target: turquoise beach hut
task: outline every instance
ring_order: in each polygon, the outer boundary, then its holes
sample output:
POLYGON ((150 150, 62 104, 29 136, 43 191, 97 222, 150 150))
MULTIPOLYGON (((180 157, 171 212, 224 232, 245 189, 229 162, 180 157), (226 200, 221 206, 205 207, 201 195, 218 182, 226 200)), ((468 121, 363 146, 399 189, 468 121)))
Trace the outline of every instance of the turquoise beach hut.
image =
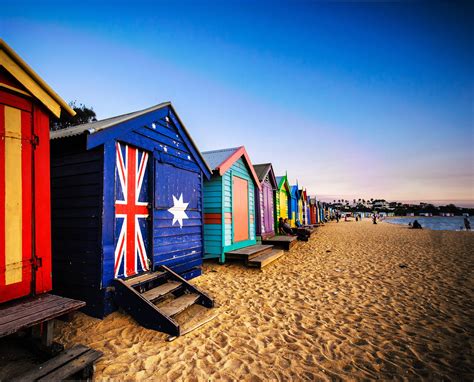
POLYGON ((239 147, 205 152, 201 153, 212 171, 212 175, 210 181, 204 181, 204 259, 218 258, 221 263, 225 263, 226 253, 256 244, 255 190, 259 190, 261 186, 245 148, 239 147))

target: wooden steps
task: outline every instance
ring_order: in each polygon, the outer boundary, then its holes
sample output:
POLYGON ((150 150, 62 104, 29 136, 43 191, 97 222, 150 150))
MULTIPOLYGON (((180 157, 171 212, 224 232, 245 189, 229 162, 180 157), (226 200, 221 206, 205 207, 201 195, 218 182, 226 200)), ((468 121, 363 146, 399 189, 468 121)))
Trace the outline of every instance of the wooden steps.
POLYGON ((195 303, 199 298, 199 294, 190 293, 192 294, 185 294, 181 296, 162 306, 158 307, 162 313, 168 316, 168 317, 172 317, 182 312, 189 307, 195 303))
POLYGON ((225 253, 226 258, 233 259, 244 260, 246 263, 253 258, 264 254, 269 252, 273 249, 273 245, 260 245, 258 244, 227 252, 225 253))
POLYGON ((275 261, 279 258, 284 255, 284 251, 280 249, 273 249, 273 250, 262 255, 260 255, 251 259, 248 263, 249 266, 255 267, 262 268, 275 261))
POLYGON ((9 380, 16 382, 25 381, 52 381, 75 380, 92 380, 93 370, 93 363, 97 360, 102 357, 103 353, 92 349, 83 345, 77 345, 64 351, 53 358, 42 364, 36 366, 20 375, 9 380))
POLYGON ((166 273, 164 272, 148 272, 137 276, 125 279, 124 281, 127 285, 132 286, 138 286, 138 285, 147 283, 157 279, 161 277, 166 273))
POLYGON ((214 302, 208 295, 165 266, 160 266, 158 270, 154 272, 149 272, 127 279, 114 279, 115 291, 114 298, 117 304, 132 316, 138 323, 147 328, 167 333, 173 336, 179 336, 181 333, 181 325, 173 318, 195 304, 210 308, 214 307, 214 302))
POLYGON ((271 245, 274 247, 283 249, 284 250, 290 250, 293 246, 297 244, 297 237, 295 236, 289 236, 279 235, 277 236, 273 236, 273 237, 262 240, 262 244, 271 245))
POLYGON ((278 250, 274 249, 274 245, 260 244, 250 246, 236 250, 226 252, 226 258, 242 260, 248 266, 262 268, 267 265, 274 261, 283 255, 283 251, 278 250))
POLYGON ((152 289, 148 290, 143 293, 142 294, 143 297, 148 300, 153 302, 178 288, 182 285, 182 283, 175 281, 167 281, 167 282, 152 289))

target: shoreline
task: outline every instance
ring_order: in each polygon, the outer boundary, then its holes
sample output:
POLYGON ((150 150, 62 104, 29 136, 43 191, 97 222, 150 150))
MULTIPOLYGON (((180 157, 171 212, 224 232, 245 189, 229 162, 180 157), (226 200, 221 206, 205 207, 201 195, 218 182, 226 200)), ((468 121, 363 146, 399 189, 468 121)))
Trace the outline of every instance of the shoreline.
MULTIPOLYGON (((391 217, 387 217, 382 220, 379 220, 379 222, 382 222, 397 226, 409 228, 408 223, 397 223, 390 220, 399 219, 410 220, 412 223, 414 220, 418 220, 422 222, 426 219, 447 219, 464 218, 461 216, 446 217, 440 216, 432 216, 428 217, 422 216, 395 216, 391 217)), ((474 230, 467 230, 464 228, 453 229, 433 228, 425 225, 423 228, 424 229, 432 231, 436 231, 459 232, 469 232, 473 234, 474 230)), ((461 221, 460 224, 464 224, 461 221)))

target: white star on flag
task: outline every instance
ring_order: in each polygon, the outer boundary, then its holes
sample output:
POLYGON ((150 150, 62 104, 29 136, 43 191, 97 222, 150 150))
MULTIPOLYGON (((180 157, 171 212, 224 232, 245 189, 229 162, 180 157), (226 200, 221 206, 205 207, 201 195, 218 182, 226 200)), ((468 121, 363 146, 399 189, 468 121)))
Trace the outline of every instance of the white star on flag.
POLYGON ((189 203, 184 203, 183 200, 183 195, 182 192, 178 200, 173 194, 173 202, 174 206, 172 208, 168 209, 169 212, 173 214, 173 220, 172 225, 173 225, 177 222, 179 222, 181 229, 183 225, 183 219, 187 219, 189 218, 185 211, 187 208, 189 203))

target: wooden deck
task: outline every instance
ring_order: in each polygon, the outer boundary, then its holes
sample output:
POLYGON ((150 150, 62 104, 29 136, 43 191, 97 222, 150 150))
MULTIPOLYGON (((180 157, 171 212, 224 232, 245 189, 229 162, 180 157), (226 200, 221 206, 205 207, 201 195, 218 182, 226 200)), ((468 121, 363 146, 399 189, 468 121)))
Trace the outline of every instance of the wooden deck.
MULTIPOLYGON (((232 259, 244 260, 245 265, 252 267, 262 268, 276 260, 284 254, 280 247, 275 249, 273 245, 268 245, 267 241, 263 241, 264 244, 260 245, 254 245, 237 250, 231 251, 226 253, 226 257, 232 259)), ((296 237, 288 237, 293 240, 296 244, 296 237)))
POLYGON ((37 296, 25 298, 4 304, 0 307, 0 338, 17 332, 23 329, 28 328, 53 319, 79 309, 85 306, 85 302, 80 301, 49 294, 42 294, 37 296))
POLYGON ((281 249, 273 249, 272 251, 258 256, 251 259, 248 263, 249 266, 254 267, 260 268, 260 269, 272 263, 284 255, 285 252, 281 249))
POLYGON ((53 358, 40 365, 35 366, 22 374, 10 379, 12 382, 31 381, 51 381, 74 380, 92 380, 93 370, 93 363, 101 357, 104 353, 89 348, 83 345, 77 345, 72 348, 65 351, 53 358))
POLYGON ((253 245, 236 250, 226 252, 226 258, 233 259, 244 260, 246 263, 253 258, 264 254, 269 252, 273 249, 273 245, 262 245, 256 244, 258 245, 253 245))
POLYGON ((276 248, 280 248, 286 250, 288 250, 292 248, 297 242, 297 237, 295 236, 288 236, 280 235, 278 236, 274 236, 270 238, 263 240, 262 239, 262 244, 271 245, 275 247, 276 248))

